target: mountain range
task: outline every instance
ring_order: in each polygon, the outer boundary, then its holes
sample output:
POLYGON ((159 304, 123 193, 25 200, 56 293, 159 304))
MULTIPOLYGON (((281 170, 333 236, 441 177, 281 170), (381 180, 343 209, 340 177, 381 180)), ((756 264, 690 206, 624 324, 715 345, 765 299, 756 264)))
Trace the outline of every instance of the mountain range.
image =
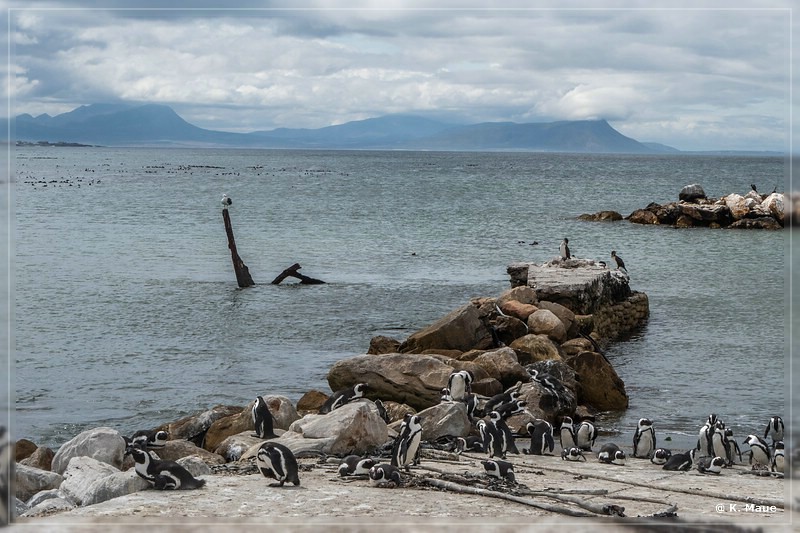
POLYGON ((531 151, 609 153, 658 153, 679 152, 673 148, 655 143, 643 143, 623 135, 603 120, 564 121, 541 123, 490 122, 465 125, 453 124, 410 115, 390 115, 315 129, 284 128, 246 133, 233 133, 200 128, 184 120, 170 106, 154 104, 135 105, 115 104, 92 104, 55 116, 44 114, 34 117, 29 114, 17 115, 12 124, 13 140, 36 143, 74 143, 111 146, 164 146, 303 149, 360 149, 482 151, 531 151))

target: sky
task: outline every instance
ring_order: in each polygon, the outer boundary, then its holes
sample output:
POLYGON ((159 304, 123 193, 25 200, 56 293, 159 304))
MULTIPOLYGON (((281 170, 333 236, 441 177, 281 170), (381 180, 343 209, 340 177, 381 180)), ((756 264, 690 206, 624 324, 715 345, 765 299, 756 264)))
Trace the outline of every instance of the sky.
POLYGON ((9 58, 4 68, 7 117, 23 113, 56 115, 92 103, 157 103, 169 105, 188 122, 207 129, 242 132, 288 127, 316 128, 391 114, 412 114, 457 123, 496 122, 546 122, 559 120, 604 119, 620 132, 639 141, 658 142, 683 150, 788 150, 799 145, 793 132, 793 88, 796 78, 797 12, 789 1, 666 2, 627 1, 583 3, 599 7, 587 8, 565 2, 516 2, 470 3, 371 1, 340 3, 328 0, 312 0, 295 9, 289 2, 227 2, 236 8, 215 9, 221 2, 0 0, 9 58))

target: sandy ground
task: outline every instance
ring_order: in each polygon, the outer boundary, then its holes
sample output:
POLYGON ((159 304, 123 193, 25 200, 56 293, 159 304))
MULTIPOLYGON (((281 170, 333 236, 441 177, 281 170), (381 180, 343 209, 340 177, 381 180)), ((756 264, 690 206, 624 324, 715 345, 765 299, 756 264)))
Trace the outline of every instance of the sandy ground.
MULTIPOLYGON (((192 491, 165 491, 147 490, 94 505, 40 518, 22 518, 7 531, 119 531, 142 527, 149 531, 367 531, 499 531, 562 531, 567 524, 572 532, 595 530, 600 526, 640 525, 673 524, 673 532, 689 525, 703 525, 712 530, 729 531, 736 529, 789 530, 800 528, 797 481, 746 474, 750 466, 734 466, 718 476, 689 472, 668 472, 644 459, 629 459, 626 466, 603 465, 590 456, 587 462, 571 463, 552 456, 509 456, 515 467, 517 482, 532 490, 607 490, 605 495, 572 494, 591 502, 624 506, 626 519, 595 515, 591 518, 575 518, 523 504, 485 496, 453 493, 424 486, 416 479, 423 476, 439 478, 440 474, 423 468, 432 468, 450 473, 479 475, 483 470, 480 455, 465 455, 457 462, 423 458, 421 465, 406 476, 407 486, 396 488, 377 488, 364 479, 338 478, 335 464, 322 464, 313 459, 301 459, 301 486, 272 487, 262 475, 208 475, 205 488, 192 491), (670 505, 676 505, 678 518, 664 519, 638 518, 667 510, 670 505), (747 508, 748 497, 761 500, 763 507, 747 508), (626 498, 642 498, 654 501, 638 501, 626 498)), ((529 501, 586 512, 577 506, 538 495, 527 495, 529 501)))

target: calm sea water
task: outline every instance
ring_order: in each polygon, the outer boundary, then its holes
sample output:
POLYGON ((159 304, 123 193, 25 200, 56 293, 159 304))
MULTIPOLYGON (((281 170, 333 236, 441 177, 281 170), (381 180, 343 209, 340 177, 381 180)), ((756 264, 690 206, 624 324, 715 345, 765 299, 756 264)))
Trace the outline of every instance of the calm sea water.
POLYGON ((770 157, 640 156, 503 153, 374 152, 73 148, 17 148, 16 153, 16 312, 14 371, 17 394, 15 434, 55 448, 85 428, 107 425, 128 433, 220 404, 246 405, 257 394, 281 394, 295 400, 312 388, 329 391, 325 377, 334 361, 366 352, 371 336, 388 335, 401 340, 476 296, 497 296, 510 286, 505 266, 514 261, 546 261, 557 255, 559 241, 566 235, 576 256, 608 260, 613 248, 626 260, 633 288, 649 294, 652 318, 632 339, 609 346, 607 354, 628 388, 630 409, 601 417, 600 426, 605 435, 627 445, 639 416, 652 417, 660 437, 671 436, 673 448, 689 447, 709 412, 717 412, 740 438, 763 427, 772 414, 787 415, 784 302, 786 232, 659 228, 620 223, 577 222, 579 214, 610 209, 626 214, 653 201, 673 201, 683 185, 700 182, 710 196, 747 191, 753 182, 763 191, 784 190, 784 160, 770 157), (258 285, 244 290, 237 289, 218 201, 224 191, 234 200, 231 215, 239 252, 258 285), (306 274, 329 282, 319 286, 269 285, 274 276, 296 261, 306 274))

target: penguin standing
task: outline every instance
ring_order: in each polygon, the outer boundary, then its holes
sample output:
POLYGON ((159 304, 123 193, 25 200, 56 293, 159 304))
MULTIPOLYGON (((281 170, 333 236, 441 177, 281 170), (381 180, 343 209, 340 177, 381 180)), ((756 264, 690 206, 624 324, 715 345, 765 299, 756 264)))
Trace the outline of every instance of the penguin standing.
POLYGON ((453 403, 453 399, 449 388, 446 387, 441 389, 440 396, 440 403, 453 403))
POLYGON ((467 411, 467 415, 470 421, 470 422, 479 415, 478 402, 478 396, 474 393, 470 393, 465 400, 467 411))
POLYGON ((785 456, 784 441, 776 441, 775 444, 771 462, 771 472, 777 472, 784 473, 785 465, 785 456))
POLYGON ((148 451, 136 445, 131 445, 126 450, 125 454, 133 457, 135 463, 134 468, 136 474, 151 483, 156 490, 185 490, 202 488, 207 482, 203 479, 197 479, 184 467, 176 462, 157 459, 148 451))
POLYGON ((712 440, 713 434, 716 430, 717 421, 717 414, 710 414, 705 424, 700 429, 698 436, 697 449, 699 453, 699 457, 707 456, 711 456, 713 447, 712 440))
POLYGON ((525 426, 531 438, 531 444, 530 448, 527 452, 523 448, 523 453, 538 455, 543 455, 546 453, 552 453, 554 449, 553 427, 548 421, 541 419, 536 419, 525 426))
POLYGON ((257 396, 252 408, 252 418, 254 423, 255 433, 251 436, 263 439, 268 439, 277 437, 273 430, 274 422, 273 416, 269 410, 267 403, 262 396, 257 396))
POLYGON ((369 387, 367 383, 358 383, 352 387, 345 389, 339 390, 329 397, 319 410, 319 414, 326 414, 358 398, 363 398, 369 387))
POLYGON ((608 464, 621 465, 619 466, 625 465, 626 459, 625 453, 614 443, 608 443, 603 445, 597 455, 600 462, 608 464))
POLYGON ((579 424, 575 433, 575 442, 578 447, 585 451, 591 451, 592 447, 593 447, 598 434, 596 427, 590 421, 584 420, 579 424))
POLYGON ((693 449, 683 453, 672 454, 667 460, 662 469, 670 471, 687 471, 691 469, 694 463, 695 458, 697 454, 697 449, 693 449))
POLYGON ((567 260, 571 258, 570 250, 568 245, 569 241, 568 238, 565 237, 561 243, 559 248, 560 254, 562 260, 567 260))
POLYGON ((722 468, 725 464, 725 460, 721 457, 716 456, 712 458, 710 457, 705 457, 701 458, 698 462, 697 467, 698 472, 705 474, 707 473, 712 474, 720 474, 722 468))
POLYGON ((568 449, 576 446, 575 437, 575 433, 572 418, 565 415, 562 419, 562 423, 560 427, 560 443, 562 449, 568 449))
POLYGON ((498 433, 494 424, 488 423, 484 420, 479 420, 477 425, 481 438, 484 451, 488 454, 489 458, 498 457, 502 456, 502 437, 498 433))
POLYGON ((365 458, 355 455, 349 455, 343 459, 337 470, 338 474, 342 477, 349 476, 366 476, 369 474, 369 470, 376 464, 375 460, 371 458, 365 458))
POLYGON ((728 440, 725 434, 725 430, 721 428, 718 428, 712 435, 712 444, 711 451, 714 457, 722 457, 725 461, 725 466, 729 466, 733 464, 732 458, 730 455, 730 449, 728 440))
POLYGON ((633 457, 638 458, 649 458, 656 447, 656 438, 652 420, 645 418, 641 418, 638 423, 633 439, 633 457))
POLYGON ((402 481, 399 469, 391 464, 382 463, 374 466, 370 469, 368 474, 371 481, 374 486, 393 487, 400 486, 402 481))
POLYGON ((773 448, 777 441, 782 441, 784 437, 784 422, 780 416, 774 416, 770 418, 770 419, 765 429, 764 436, 764 440, 769 436, 772 440, 773 448))
POLYGON ((514 437, 509 427, 500 414, 496 411, 492 411, 490 414, 490 423, 494 426, 496 433, 500 438, 501 446, 501 457, 505 459, 506 453, 520 454, 516 446, 514 437))
POLYGON ((653 453, 650 459, 652 463, 658 465, 662 465, 666 464, 672 455, 670 449, 658 448, 653 453))
POLYGON ((732 429, 728 428, 729 429, 725 429, 725 435, 727 443, 728 452, 727 455, 730 460, 732 464, 741 463, 742 461, 741 451, 737 441, 734 438, 732 429))
POLYGON ((488 475, 502 480, 506 480, 511 482, 515 482, 515 477, 512 463, 498 459, 489 459, 491 460, 480 461, 488 475))
POLYGON ((614 261, 616 265, 616 270, 621 270, 627 274, 627 271, 624 262, 621 257, 620 257, 616 255, 616 251, 611 251, 611 256, 614 261))
POLYGON ((384 422, 388 424, 390 423, 390 418, 383 403, 380 399, 376 399, 373 403, 374 403, 378 411, 379 415, 384 422))
POLYGON ((758 436, 750 434, 743 443, 750 445, 750 457, 749 462, 752 466, 752 469, 761 469, 770 466, 771 462, 770 449, 765 440, 758 436))
POLYGON ((471 372, 463 369, 462 371, 454 372, 449 376, 447 388, 450 390, 450 397, 455 401, 464 401, 467 396, 471 393, 471 384, 474 378, 471 372))
POLYGON ((300 485, 297 460, 292 452, 288 447, 276 442, 268 441, 261 445, 257 453, 256 462, 258 468, 263 476, 275 479, 279 483, 273 483, 268 486, 272 487, 283 487, 285 482, 292 482, 296 487, 300 485))
POLYGON ((407 470, 409 464, 419 464, 419 458, 420 444, 422 435, 421 416, 407 413, 400 427, 399 434, 393 445, 391 453, 391 465, 397 467, 405 467, 407 470))

